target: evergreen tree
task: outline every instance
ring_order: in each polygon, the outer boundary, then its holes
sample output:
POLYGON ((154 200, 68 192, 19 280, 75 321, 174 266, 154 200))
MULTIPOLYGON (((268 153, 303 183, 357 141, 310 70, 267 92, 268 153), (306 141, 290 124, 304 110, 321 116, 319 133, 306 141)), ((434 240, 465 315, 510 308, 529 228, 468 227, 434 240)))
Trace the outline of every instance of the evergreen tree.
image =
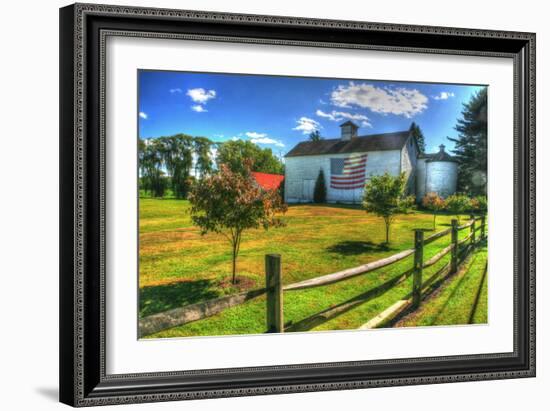
POLYGON ((309 134, 309 140, 312 141, 319 141, 323 139, 319 131, 320 130, 315 130, 309 134))
POLYGON ((414 122, 411 125, 410 130, 413 136, 413 137, 416 141, 418 146, 421 153, 425 153, 425 141, 423 133, 419 126, 414 122))
POLYGON ((455 149, 452 151, 459 162, 458 171, 458 191, 467 193, 471 196, 486 195, 487 191, 487 89, 483 88, 472 96, 469 102, 463 105, 462 118, 458 119, 455 129, 459 134, 458 138, 447 138, 455 143, 455 149))
POLYGON ((325 181, 324 174, 322 169, 320 169, 315 185, 313 198, 315 203, 325 203, 326 201, 326 195, 327 193, 325 181))

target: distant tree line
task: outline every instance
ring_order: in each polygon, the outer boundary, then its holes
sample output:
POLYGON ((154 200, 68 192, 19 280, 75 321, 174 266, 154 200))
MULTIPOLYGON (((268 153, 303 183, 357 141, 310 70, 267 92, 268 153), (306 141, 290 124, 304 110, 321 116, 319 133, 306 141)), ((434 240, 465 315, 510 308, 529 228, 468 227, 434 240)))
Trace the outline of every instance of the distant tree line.
POLYGON ((139 139, 138 144, 139 172, 140 189, 144 195, 155 197, 165 197, 169 188, 175 198, 187 198, 192 185, 195 179, 210 175, 217 170, 224 164, 235 172, 245 173, 244 163, 249 161, 251 165, 251 170, 265 173, 284 174, 284 167, 282 163, 273 153, 271 149, 262 149, 252 142, 239 140, 216 143, 205 137, 196 137, 184 134, 146 139, 139 139), (217 154, 214 159, 213 152, 216 148, 217 154))

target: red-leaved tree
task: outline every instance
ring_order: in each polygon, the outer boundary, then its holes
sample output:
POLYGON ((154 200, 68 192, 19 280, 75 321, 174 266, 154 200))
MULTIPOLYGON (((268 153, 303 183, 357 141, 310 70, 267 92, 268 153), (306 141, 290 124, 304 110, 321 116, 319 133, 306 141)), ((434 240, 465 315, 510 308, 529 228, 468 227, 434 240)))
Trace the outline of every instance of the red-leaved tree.
POLYGON ((280 195, 277 190, 263 190, 255 181, 250 172, 250 162, 244 162, 244 173, 232 171, 227 165, 221 164, 218 172, 200 179, 194 186, 189 196, 192 220, 201 230, 202 234, 213 232, 222 234, 230 241, 232 249, 232 283, 236 284, 236 265, 241 243, 242 235, 245 230, 261 228, 267 229, 271 227, 284 225, 278 214, 286 212, 286 205, 282 203, 280 195))
POLYGON ((433 230, 437 229, 436 228, 436 219, 437 213, 445 208, 445 200, 438 195, 437 193, 433 192, 428 192, 422 200, 423 207, 433 212, 433 230))

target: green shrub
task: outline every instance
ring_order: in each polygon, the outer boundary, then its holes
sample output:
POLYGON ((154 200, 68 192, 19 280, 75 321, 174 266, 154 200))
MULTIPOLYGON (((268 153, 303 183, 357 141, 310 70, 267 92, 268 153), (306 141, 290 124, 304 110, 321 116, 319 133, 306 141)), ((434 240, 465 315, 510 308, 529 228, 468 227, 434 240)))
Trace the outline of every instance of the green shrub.
POLYGON ((471 210, 471 201, 469 197, 465 195, 461 194, 455 194, 448 197, 445 201, 445 209, 450 213, 456 215, 458 222, 460 222, 460 214, 463 214, 471 210))
POLYGON ((487 198, 486 196, 476 196, 478 197, 474 197, 471 201, 471 209, 477 213, 485 215, 486 214, 488 209, 487 198))
POLYGON ((322 169, 320 169, 314 188, 313 199, 315 203, 325 203, 326 201, 326 195, 327 193, 325 181, 324 174, 322 169))

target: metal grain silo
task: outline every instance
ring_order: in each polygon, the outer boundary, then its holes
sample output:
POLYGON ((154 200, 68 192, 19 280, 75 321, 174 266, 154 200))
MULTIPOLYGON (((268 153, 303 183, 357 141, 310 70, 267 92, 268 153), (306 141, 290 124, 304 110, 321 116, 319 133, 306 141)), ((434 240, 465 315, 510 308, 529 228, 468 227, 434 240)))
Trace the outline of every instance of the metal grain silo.
POLYGON ((426 160, 426 192, 435 192, 441 197, 445 198, 455 193, 457 188, 458 166, 456 159, 445 152, 445 145, 440 145, 440 151, 430 158, 426 160))

